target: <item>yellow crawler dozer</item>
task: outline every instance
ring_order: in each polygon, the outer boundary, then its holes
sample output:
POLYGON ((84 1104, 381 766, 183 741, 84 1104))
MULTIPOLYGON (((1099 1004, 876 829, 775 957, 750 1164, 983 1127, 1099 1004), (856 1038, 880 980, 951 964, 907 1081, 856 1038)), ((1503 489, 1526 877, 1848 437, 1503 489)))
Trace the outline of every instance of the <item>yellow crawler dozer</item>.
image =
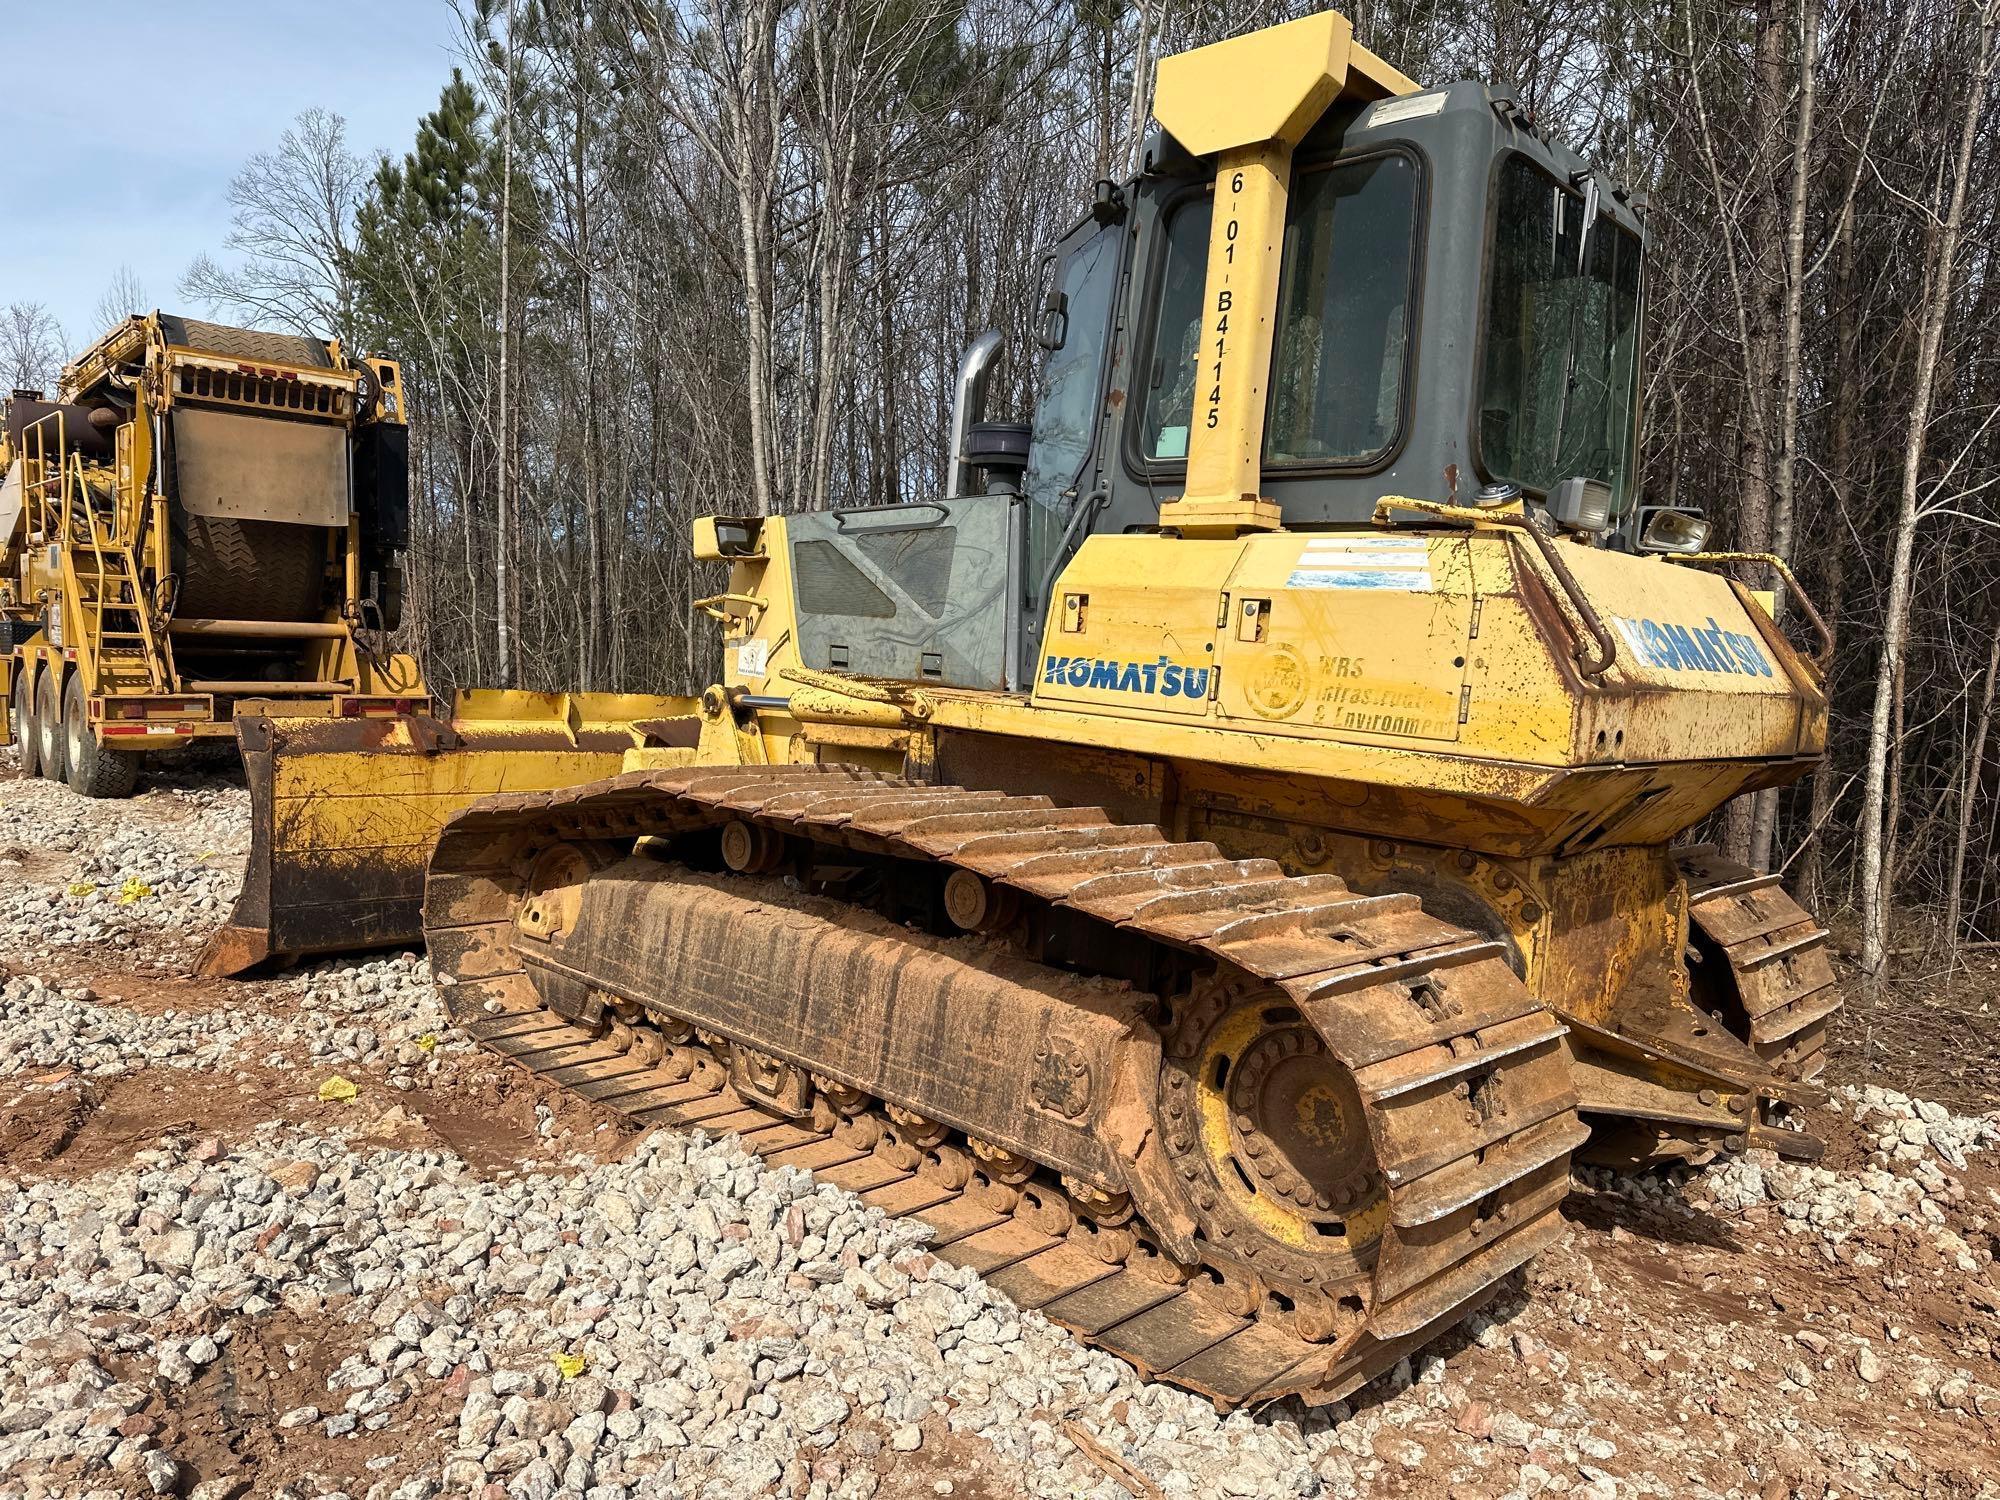
MULTIPOLYGON (((1575 1152, 1640 1164, 1761 1147, 1809 1158, 1820 1145, 1799 1127, 1837 998, 1820 929, 1768 878, 1673 842, 1733 797, 1800 777, 1824 746, 1823 670, 1703 545, 1700 517, 1639 505, 1636 466, 1644 229, 1622 189, 1546 136, 1508 93, 1471 82, 1423 91, 1361 47, 1330 13, 1162 61, 1155 135, 1134 180, 1106 184, 1055 255, 1032 422, 983 421, 989 335, 962 365, 946 494, 862 510, 702 521, 696 555, 725 565, 725 681, 628 729, 616 777, 484 798, 451 814, 423 885, 422 931, 458 1022, 494 1049, 637 1120, 740 1131, 752 1149, 932 1223, 939 1252, 1146 1371, 1227 1404, 1337 1399, 1458 1319, 1557 1233, 1575 1152)), ((407 760, 430 823, 463 803, 445 747, 407 760)), ((310 801, 313 756, 298 756, 295 805, 310 801)))

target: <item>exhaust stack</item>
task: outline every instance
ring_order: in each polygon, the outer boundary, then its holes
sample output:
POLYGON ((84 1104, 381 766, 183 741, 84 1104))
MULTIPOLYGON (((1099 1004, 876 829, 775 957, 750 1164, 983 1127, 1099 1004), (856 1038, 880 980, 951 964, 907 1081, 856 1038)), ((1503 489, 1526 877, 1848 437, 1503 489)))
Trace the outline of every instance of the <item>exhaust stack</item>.
POLYGON ((969 449, 972 426, 983 419, 994 361, 1001 347, 1002 339, 998 331, 989 329, 977 336, 962 357, 957 376, 950 422, 950 447, 948 455, 948 497, 971 493, 973 468, 969 449))

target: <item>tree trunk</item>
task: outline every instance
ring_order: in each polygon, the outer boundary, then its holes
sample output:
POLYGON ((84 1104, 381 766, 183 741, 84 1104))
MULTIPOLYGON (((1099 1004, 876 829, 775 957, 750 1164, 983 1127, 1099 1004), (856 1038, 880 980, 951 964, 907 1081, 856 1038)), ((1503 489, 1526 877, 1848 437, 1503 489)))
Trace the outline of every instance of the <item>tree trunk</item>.
MULTIPOLYGON (((1805 229, 1811 174, 1811 148, 1817 89, 1819 15, 1815 4, 1802 4, 1798 93, 1792 153, 1782 317, 1782 349, 1777 417, 1777 453, 1770 521, 1770 550, 1789 564, 1794 560, 1794 527, 1805 286, 1805 229)), ((1771 869, 1780 796, 1775 787, 1757 794, 1751 832, 1749 864, 1762 873, 1771 869)), ((1775 619, 1782 623, 1786 606, 1783 578, 1771 578, 1775 619)))
POLYGON ((733 115, 731 135, 736 155, 734 170, 746 315, 746 376, 750 434, 752 503, 757 514, 770 515, 779 507, 774 448, 778 410, 772 370, 774 241, 772 217, 780 133, 775 57, 779 8, 775 0, 757 0, 743 14, 741 55, 731 93, 725 96, 725 115, 733 115))
MULTIPOLYGON (((1841 610, 1848 558, 1851 507, 1863 389, 1861 365, 1854 217, 1851 203, 1843 214, 1833 243, 1834 277, 1832 296, 1834 352, 1829 454, 1826 470, 1834 520, 1827 546, 1820 552, 1822 596, 1827 602, 1827 621, 1836 641, 1831 657, 1836 672, 1842 659, 1838 648, 1843 618, 1841 610)), ((1806 905, 1814 908, 1827 901, 1824 832, 1837 791, 1838 767, 1834 758, 1830 722, 1828 754, 1814 774, 1811 799, 1811 839, 1801 859, 1797 886, 1806 905)), ((1836 684, 1830 678, 1826 686, 1830 697, 1836 684)))
POLYGON ((1977 60, 1971 75, 1948 209, 1930 235, 1910 423, 1903 453, 1901 488, 1885 607, 1884 634, 1870 724, 1862 814, 1862 970, 1875 981, 1885 977, 1888 953, 1890 821, 1898 810, 1887 794, 1892 758, 1899 759, 1891 731, 1891 718, 1898 707, 1907 647, 1920 484, 1956 258, 1962 233, 1970 172, 1993 63, 1994 28, 2000 0, 1985 0, 1980 13, 1977 60))
POLYGON ((1996 615, 1977 714, 1961 782, 1957 823, 1946 895, 1945 942, 1955 947, 1961 940, 1964 876, 1978 796, 1982 786, 1985 755, 1995 705, 1996 681, 2000 679, 2000 617, 1996 615))
POLYGON ((499 686, 510 689, 518 683, 512 569, 514 547, 511 474, 513 449, 510 356, 512 321, 511 253, 512 245, 512 194, 514 170, 514 105, 515 41, 513 0, 507 0, 505 15, 506 34, 500 230, 498 398, 497 489, 494 578, 496 598, 496 639, 499 686))
MULTIPOLYGON (((1684 23, 1697 121, 1729 278, 1743 378, 1736 409, 1734 452, 1736 475, 1735 532, 1739 550, 1757 552, 1771 550, 1772 498, 1770 479, 1772 392, 1777 366, 1779 217, 1771 146, 1786 105, 1784 70, 1785 27, 1779 0, 1756 0, 1748 127, 1749 159, 1744 172, 1749 184, 1751 219, 1747 232, 1730 220, 1732 199, 1716 148, 1717 133, 1701 84, 1702 63, 1691 0, 1684 0, 1684 23)), ((1740 796, 1725 807, 1721 842, 1725 856, 1747 864, 1753 857, 1757 811, 1755 796, 1740 796)))

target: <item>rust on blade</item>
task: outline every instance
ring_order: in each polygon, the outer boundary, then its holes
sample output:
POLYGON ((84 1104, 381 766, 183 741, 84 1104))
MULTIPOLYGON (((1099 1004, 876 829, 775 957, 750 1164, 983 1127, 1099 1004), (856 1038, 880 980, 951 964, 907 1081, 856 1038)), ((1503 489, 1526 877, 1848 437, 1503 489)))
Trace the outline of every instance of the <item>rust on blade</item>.
MULTIPOLYGON (((235 723, 251 801, 251 843, 241 889, 227 921, 206 946, 197 967, 205 976, 232 976, 267 962, 308 955, 414 945, 421 940, 425 870, 439 834, 452 815, 484 796, 546 790, 599 780, 617 771, 640 732, 580 717, 572 708, 539 724, 529 719, 468 716, 445 721, 418 714, 378 718, 241 718, 235 723)), ((542 702, 533 695, 506 695, 495 711, 524 714, 542 702)))

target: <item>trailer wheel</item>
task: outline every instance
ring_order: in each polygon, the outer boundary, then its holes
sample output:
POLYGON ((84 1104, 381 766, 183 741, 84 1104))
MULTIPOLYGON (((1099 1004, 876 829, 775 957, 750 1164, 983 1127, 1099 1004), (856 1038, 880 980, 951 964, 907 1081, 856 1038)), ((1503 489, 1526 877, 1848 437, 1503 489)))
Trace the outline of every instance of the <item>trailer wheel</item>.
POLYGON ((139 754, 108 749, 92 734, 80 674, 72 673, 64 697, 64 722, 69 785, 76 794, 92 798, 115 799, 131 796, 137 781, 140 758, 139 754))
POLYGON ((18 672, 14 682, 10 707, 12 736, 17 750, 20 777, 25 780, 39 775, 39 738, 34 704, 36 673, 32 660, 17 662, 18 672))
POLYGON ((66 778, 67 769, 63 731, 60 682, 62 674, 59 666, 52 663, 37 676, 36 695, 37 745, 40 775, 49 780, 60 781, 66 778))

